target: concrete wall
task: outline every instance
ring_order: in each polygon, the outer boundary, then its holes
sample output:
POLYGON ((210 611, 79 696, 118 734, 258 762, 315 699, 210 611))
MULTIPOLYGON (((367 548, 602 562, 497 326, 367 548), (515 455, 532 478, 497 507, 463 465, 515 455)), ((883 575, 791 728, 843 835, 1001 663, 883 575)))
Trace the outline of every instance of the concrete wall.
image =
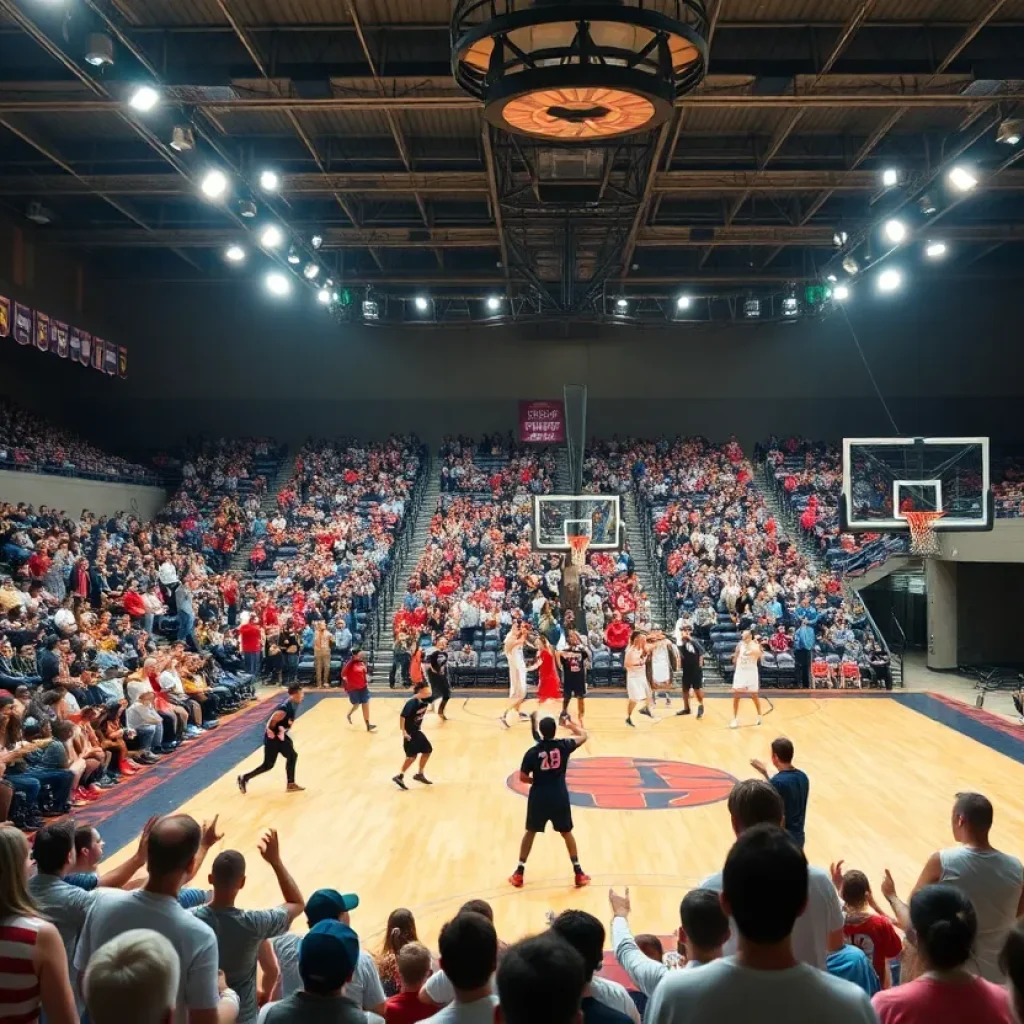
POLYGON ((1021 600, 1024 595, 1024 564, 986 564, 977 562, 955 564, 957 584, 957 654, 960 664, 1024 664, 1020 641, 1020 614, 1021 600))
POLYGON ((0 502, 25 502, 36 506, 47 505, 77 516, 83 509, 108 515, 119 511, 134 510, 145 520, 152 519, 167 501, 166 491, 158 487, 121 484, 50 475, 5 471, 0 471, 0 502))
MULTIPOLYGON (((1024 519, 1000 519, 996 521, 992 532, 939 533, 943 560, 958 562, 1024 563, 1024 519)), ((1019 597, 1024 598, 1024 592, 1019 597)))

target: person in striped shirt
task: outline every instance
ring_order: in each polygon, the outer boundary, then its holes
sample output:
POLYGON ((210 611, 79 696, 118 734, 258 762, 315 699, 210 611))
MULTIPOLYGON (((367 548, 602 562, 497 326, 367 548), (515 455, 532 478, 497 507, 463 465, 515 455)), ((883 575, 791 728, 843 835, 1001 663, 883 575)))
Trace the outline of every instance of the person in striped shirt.
POLYGON ((55 926, 39 917, 26 887, 30 863, 28 843, 20 831, 12 825, 1 825, 0 830, 0 1024, 32 1024, 45 1012, 47 1024, 78 1024, 78 1016, 69 979, 67 961, 63 944, 55 926))

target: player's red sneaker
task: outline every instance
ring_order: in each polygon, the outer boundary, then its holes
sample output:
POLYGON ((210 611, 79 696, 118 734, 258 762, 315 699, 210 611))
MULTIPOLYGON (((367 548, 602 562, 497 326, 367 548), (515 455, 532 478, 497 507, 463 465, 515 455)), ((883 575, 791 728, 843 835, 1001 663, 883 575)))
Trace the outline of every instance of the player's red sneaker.
POLYGON ((590 876, 582 872, 577 872, 575 875, 575 887, 580 888, 584 887, 590 884, 591 880, 590 876))
POLYGON ((524 875, 520 872, 516 871, 508 880, 513 887, 522 888, 524 884, 524 875))

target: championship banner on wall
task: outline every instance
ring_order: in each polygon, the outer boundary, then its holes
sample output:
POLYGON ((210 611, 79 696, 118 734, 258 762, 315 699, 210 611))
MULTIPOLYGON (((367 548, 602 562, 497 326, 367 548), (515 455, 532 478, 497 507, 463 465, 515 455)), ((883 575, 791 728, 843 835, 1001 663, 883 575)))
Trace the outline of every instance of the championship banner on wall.
POLYGON ((35 311, 35 339, 36 347, 41 351, 45 352, 49 350, 50 340, 50 319, 48 315, 39 311, 35 311))
POLYGON ((16 341, 22 345, 30 345, 32 338, 32 313, 30 309, 16 302, 14 317, 14 336, 16 341))
POLYGON ((52 318, 47 314, 0 296, 0 338, 13 337, 19 345, 33 345, 43 352, 50 352, 62 359, 68 359, 112 376, 127 377, 127 349, 93 337, 90 333, 52 318))
POLYGON ((56 344, 56 353, 59 358, 66 359, 68 356, 69 345, 68 330, 68 325, 64 323, 53 321, 53 325, 52 332, 55 336, 56 344))
POLYGON ((565 442, 565 422, 563 402, 556 400, 524 400, 519 402, 519 443, 536 444, 551 444, 565 442))

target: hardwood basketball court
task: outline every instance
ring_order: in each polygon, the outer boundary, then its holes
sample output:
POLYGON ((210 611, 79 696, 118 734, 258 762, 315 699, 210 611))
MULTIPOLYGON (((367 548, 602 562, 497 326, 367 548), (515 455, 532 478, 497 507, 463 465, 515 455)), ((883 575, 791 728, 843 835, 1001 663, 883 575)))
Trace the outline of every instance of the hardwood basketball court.
MULTIPOLYGON (((401 700, 377 696, 372 703, 375 735, 344 721, 349 704, 341 695, 311 696, 293 730, 304 794, 285 794, 283 765, 253 782, 244 798, 236 788, 235 775, 259 762, 260 727, 268 707, 252 709, 252 723, 232 739, 210 735, 211 751, 184 769, 189 792, 197 792, 178 809, 202 819, 218 814, 226 835, 222 848, 239 848, 250 866, 240 905, 257 908, 279 901, 273 875, 256 853, 256 840, 264 827, 279 829, 285 860, 307 894, 321 886, 356 892, 362 900, 352 922, 369 949, 378 947, 388 912, 402 905, 414 910, 422 939, 433 945, 440 924, 473 895, 492 902, 500 935, 510 939, 544 928, 546 911, 578 906, 606 919, 608 886, 632 889, 634 929, 664 934, 677 926, 678 902, 685 892, 721 866, 732 839, 725 800, 731 779, 752 777, 751 757, 770 763, 769 741, 784 733, 796 744, 796 762, 812 779, 807 829, 807 857, 823 867, 838 859, 866 871, 876 888, 884 868, 891 868, 901 893, 910 888, 930 851, 951 843, 949 817, 954 793, 968 788, 988 794, 996 806, 994 843, 1017 854, 1024 846, 1024 742, 1006 721, 938 696, 905 692, 894 696, 777 696, 759 728, 748 700, 741 707, 741 728, 730 731, 731 704, 725 696, 708 698, 705 719, 675 717, 679 698, 653 722, 640 716, 634 730, 624 725, 625 697, 603 696, 588 700, 586 724, 592 738, 573 761, 573 798, 604 805, 572 808, 582 865, 593 878, 591 888, 576 891, 563 843, 555 833, 538 837, 520 892, 507 885, 523 830, 526 800, 508 785, 531 741, 528 724, 503 730, 496 720, 506 701, 497 697, 454 698, 448 724, 429 714, 425 728, 436 750, 428 768, 432 788, 408 780, 410 792, 400 792, 391 780, 402 760, 398 721, 401 700)), ((162 813, 175 786, 155 789, 152 809, 140 797, 123 814, 162 813)), ((114 820, 101 826, 112 847, 133 835, 114 820)), ((125 857, 130 844, 109 857, 111 866, 125 857)))

